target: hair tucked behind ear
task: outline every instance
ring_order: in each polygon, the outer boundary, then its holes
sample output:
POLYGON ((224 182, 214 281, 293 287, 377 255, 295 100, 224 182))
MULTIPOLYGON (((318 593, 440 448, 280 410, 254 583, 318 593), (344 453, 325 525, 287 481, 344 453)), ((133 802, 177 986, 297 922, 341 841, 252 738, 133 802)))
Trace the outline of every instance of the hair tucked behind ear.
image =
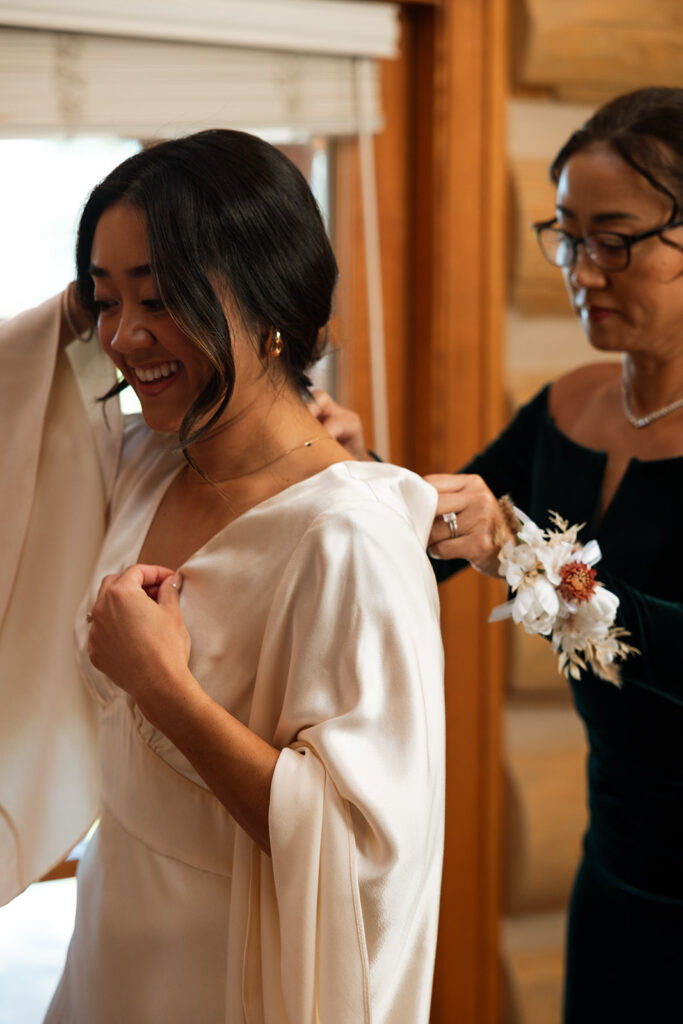
POLYGON ((234 388, 235 372, 230 332, 218 292, 224 286, 243 321, 255 332, 280 330, 284 347, 279 361, 291 382, 302 390, 311 384, 306 372, 322 352, 338 268, 317 206, 303 175, 281 152, 255 136, 231 130, 209 130, 178 140, 161 143, 124 161, 91 192, 80 220, 76 251, 78 286, 82 302, 95 313, 93 281, 88 273, 94 233, 101 214, 114 203, 124 201, 142 212, 146 220, 152 272, 161 298, 173 319, 204 354, 213 368, 208 383, 186 413, 178 436, 184 449, 208 430, 229 403, 234 388))
POLYGON ((683 207, 683 88, 652 87, 640 89, 617 97, 599 108, 579 130, 573 133, 552 162, 550 169, 551 181, 557 182, 567 161, 575 154, 597 144, 603 144, 609 147, 660 192, 669 198, 673 205, 672 214, 683 207))

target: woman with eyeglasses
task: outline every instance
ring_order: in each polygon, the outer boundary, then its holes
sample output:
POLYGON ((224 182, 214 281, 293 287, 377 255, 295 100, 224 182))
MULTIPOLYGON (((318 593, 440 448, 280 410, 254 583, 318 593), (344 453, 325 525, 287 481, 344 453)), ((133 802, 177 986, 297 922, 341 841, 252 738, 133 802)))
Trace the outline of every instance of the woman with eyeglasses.
MULTIPOLYGON (((584 721, 590 746, 588 765, 589 825, 569 911, 564 1017, 566 1024, 683 1020, 680 966, 683 961, 683 89, 649 88, 622 96, 601 107, 563 146, 549 169, 557 188, 555 217, 534 226, 544 256, 562 271, 571 303, 592 345, 602 353, 621 353, 623 359, 581 367, 546 387, 516 415, 509 427, 459 474, 430 477, 441 493, 430 541, 436 574, 443 580, 470 562, 480 570, 496 576, 498 545, 493 537, 503 524, 497 499, 506 493, 540 526, 549 527, 548 510, 554 510, 572 523, 586 523, 581 539, 597 538, 602 551, 597 578, 621 599, 617 622, 631 632, 631 642, 641 653, 623 662, 621 689, 587 672, 571 683, 576 707, 584 721)), ((325 395, 320 397, 323 421, 358 452, 362 442, 351 420, 336 414, 325 395)))

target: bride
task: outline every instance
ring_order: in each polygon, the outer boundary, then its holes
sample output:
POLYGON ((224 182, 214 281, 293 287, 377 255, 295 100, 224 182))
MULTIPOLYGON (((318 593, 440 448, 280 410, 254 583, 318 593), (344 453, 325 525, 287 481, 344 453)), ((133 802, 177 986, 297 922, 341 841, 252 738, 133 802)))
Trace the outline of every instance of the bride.
POLYGON ((279 151, 242 132, 212 131, 154 147, 127 160, 92 191, 82 214, 77 249, 77 286, 1 329, 0 360, 6 426, 7 585, 1 641, 3 702, 2 745, 3 890, 7 899, 58 860, 98 813, 101 821, 79 867, 76 923, 64 973, 47 1015, 48 1024, 175 1024, 428 1022, 438 913, 443 831, 444 754, 441 650, 436 589, 424 551, 437 500, 436 491, 408 471, 353 461, 317 422, 302 399, 329 315, 337 269, 317 208, 301 175, 279 151), (120 426, 117 402, 93 403, 92 395, 133 387, 143 411, 120 426), (62 347, 91 316, 96 318, 100 341, 62 347), (119 374, 103 385, 102 360, 119 374))

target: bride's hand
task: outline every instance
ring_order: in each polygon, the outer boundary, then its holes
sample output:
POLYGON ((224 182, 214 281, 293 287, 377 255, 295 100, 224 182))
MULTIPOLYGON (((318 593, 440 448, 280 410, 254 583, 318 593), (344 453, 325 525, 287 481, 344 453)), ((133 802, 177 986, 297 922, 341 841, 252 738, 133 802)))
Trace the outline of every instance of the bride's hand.
POLYGON ((92 335, 96 326, 96 321, 91 313, 81 304, 76 283, 71 281, 62 294, 60 313, 60 327, 59 344, 60 348, 64 348, 76 338, 81 336, 87 338, 92 335))
POLYGON ((134 565, 122 573, 104 577, 95 604, 92 609, 88 648, 92 664, 133 697, 143 713, 155 724, 159 710, 177 702, 182 703, 189 691, 198 685, 189 672, 190 637, 185 627, 179 603, 179 590, 182 583, 181 577, 169 569, 160 566, 134 565))

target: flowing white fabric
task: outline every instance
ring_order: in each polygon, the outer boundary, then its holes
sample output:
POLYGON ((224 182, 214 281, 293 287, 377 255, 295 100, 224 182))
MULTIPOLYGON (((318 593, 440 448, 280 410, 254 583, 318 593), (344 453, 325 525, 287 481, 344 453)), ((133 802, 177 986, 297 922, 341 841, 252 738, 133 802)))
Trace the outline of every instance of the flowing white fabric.
MULTIPOLYGON (((416 476, 391 466, 348 462, 330 467, 253 508, 221 531, 182 565, 181 607, 192 639, 191 670, 211 696, 281 751, 272 784, 269 820, 272 856, 268 857, 240 830, 176 747, 146 721, 129 697, 89 665, 84 615, 104 574, 134 563, 163 492, 181 464, 178 455, 140 422, 127 428, 111 504, 110 525, 75 618, 77 660, 98 713, 102 819, 81 866, 76 926, 63 978, 46 1020, 51 1024, 185 1024, 189 1020, 218 1024, 427 1024, 429 1011, 442 856, 444 758, 442 660, 435 581, 423 551, 435 509, 436 493, 416 476)), ((61 692, 62 680, 55 675, 51 686, 61 692)))
POLYGON ((84 691, 76 665, 72 633, 75 613, 104 535, 107 493, 118 461, 120 426, 114 409, 108 426, 95 399, 112 385, 112 367, 97 345, 77 342, 58 355, 59 296, 0 327, 0 404, 3 428, 1 463, 0 597, 0 903, 4 903, 62 859, 92 822, 97 812, 98 792, 93 709, 84 691), (78 364, 78 381, 71 369, 78 364))

